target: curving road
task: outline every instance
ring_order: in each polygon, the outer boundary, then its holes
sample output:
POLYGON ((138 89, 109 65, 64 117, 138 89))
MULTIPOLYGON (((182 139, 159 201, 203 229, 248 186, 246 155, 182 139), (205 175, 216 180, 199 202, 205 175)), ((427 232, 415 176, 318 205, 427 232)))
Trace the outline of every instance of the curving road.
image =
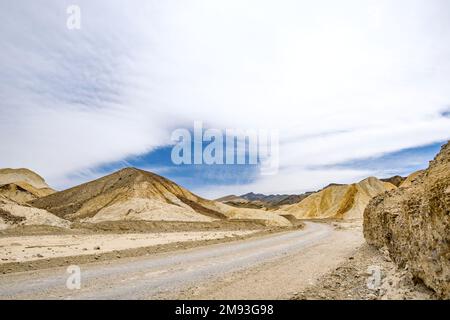
MULTIPOLYGON (((66 281, 69 275, 64 268, 60 268, 4 275, 0 276, 0 299, 148 299, 190 297, 186 290, 190 288, 202 288, 207 291, 220 292, 213 287, 221 283, 223 279, 228 277, 227 283, 233 282, 232 277, 237 276, 235 285, 239 286, 239 275, 254 270, 256 274, 266 267, 271 268, 290 265, 296 259, 300 261, 297 265, 301 266, 304 261, 301 254, 311 254, 312 250, 321 250, 320 246, 330 246, 330 255, 335 251, 332 246, 335 245, 337 232, 330 225, 308 222, 304 230, 300 230, 240 241, 218 244, 162 254, 86 265, 81 265, 81 289, 69 290, 66 286, 66 281)), ((235 294, 222 290, 225 298, 247 298, 239 295, 246 290, 234 289, 230 286, 230 290, 239 291, 235 294)), ((267 292, 277 292, 270 289, 272 279, 266 285, 267 292)), ((351 241, 348 246, 349 250, 354 248, 357 241, 351 241)), ((258 298, 253 294, 247 287, 248 298, 258 298)), ((202 298, 201 290, 196 290, 197 297, 202 298)), ((289 285, 281 285, 280 290, 288 289, 289 285)), ((288 292, 281 292, 275 297, 281 297, 288 292)), ((336 263, 337 259, 332 259, 332 265, 336 263)))

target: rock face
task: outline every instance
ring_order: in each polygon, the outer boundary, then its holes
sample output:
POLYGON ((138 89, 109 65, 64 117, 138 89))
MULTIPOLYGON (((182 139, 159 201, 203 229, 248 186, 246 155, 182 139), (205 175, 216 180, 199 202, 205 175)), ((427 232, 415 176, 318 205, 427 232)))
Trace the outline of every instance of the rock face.
POLYGON ((128 220, 177 221, 201 221, 206 222, 221 219, 242 219, 263 220, 276 225, 290 225, 289 221, 274 214, 268 215, 265 211, 235 208, 222 203, 201 198, 184 188, 167 179, 152 173, 134 168, 126 168, 101 178, 30 202, 33 206, 44 209, 60 217, 71 220, 93 222, 128 220))
POLYGON ((414 276, 420 279, 429 287, 435 290, 437 294, 446 299, 450 299, 450 144, 447 143, 425 171, 415 173, 413 177, 407 179, 398 189, 374 198, 367 207, 364 213, 364 235, 368 243, 388 250, 390 257, 401 267, 407 266, 414 276))
POLYGON ((383 182, 372 176, 357 183, 348 185, 330 185, 320 191, 308 196, 304 200, 299 203, 291 205, 283 206, 278 212, 282 214, 287 212, 299 219, 312 218, 357 219, 361 219, 365 208, 372 197, 389 190, 395 189, 395 186, 387 182, 383 182))
POLYGON ((22 203, 42 197, 56 192, 48 186, 43 178, 34 172, 28 169, 13 169, 7 168, 5 169, 0 169, 0 194, 9 199, 15 202, 22 203))

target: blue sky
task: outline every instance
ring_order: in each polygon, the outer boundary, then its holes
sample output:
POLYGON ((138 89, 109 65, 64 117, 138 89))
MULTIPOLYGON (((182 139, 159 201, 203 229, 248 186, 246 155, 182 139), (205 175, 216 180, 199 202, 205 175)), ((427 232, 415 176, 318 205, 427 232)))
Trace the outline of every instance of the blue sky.
POLYGON ((186 164, 176 165, 172 163, 171 158, 172 147, 163 147, 141 156, 134 157, 121 161, 100 167, 98 170, 107 173, 112 172, 125 167, 133 167, 142 168, 157 173, 175 181, 180 184, 190 189, 194 189, 205 186, 209 186, 234 184, 247 184, 256 180, 259 173, 258 166, 246 164, 247 165, 226 165, 186 164))
MULTIPOLYGON (((99 176, 111 173, 126 167, 134 167, 144 169, 164 176, 191 190, 204 190, 208 188, 215 188, 226 185, 232 192, 234 186, 236 191, 243 192, 247 190, 251 193, 252 189, 241 189, 242 186, 250 185, 258 180, 259 170, 257 165, 200 165, 188 164, 176 165, 172 163, 171 158, 172 147, 163 147, 144 155, 134 157, 95 168, 95 174, 99 176)), ((335 164, 331 167, 345 169, 355 169, 364 171, 369 170, 374 177, 384 178, 396 175, 406 176, 416 171, 427 168, 429 161, 433 159, 445 142, 439 142, 420 147, 401 150, 376 157, 361 159, 335 164)), ((80 174, 73 176, 75 180, 90 179, 91 173, 86 176, 80 174)), ((305 187, 290 191, 295 193, 305 192, 305 187)), ((325 169, 311 167, 310 170, 316 170, 325 169)), ((329 183, 336 182, 330 177, 329 183)), ((221 195, 212 192, 212 196, 221 195)))
POLYGON ((429 161, 433 159, 440 150, 441 146, 446 142, 441 142, 415 148, 410 148, 390 153, 377 157, 355 160, 340 164, 335 165, 344 168, 353 168, 368 169, 374 172, 374 175, 380 178, 384 178, 396 175, 407 176, 413 172, 427 168, 429 161))
POLYGON ((120 0, 78 1, 54 0, 32 1, 19 0, 0 2, 0 71, 0 135, 4 137, 0 147, 0 167, 27 167, 39 173, 53 186, 61 190, 129 165, 155 171, 207 197, 246 192, 293 193, 317 189, 331 182, 353 182, 371 175, 405 174, 425 166, 438 150, 438 146, 450 138, 450 3, 445 0, 376 0, 310 1, 202 0, 182 1, 130 0, 125 4, 120 0), (269 130, 279 132, 279 171, 272 175, 262 175, 256 165, 175 166, 168 157, 173 144, 171 136, 176 129, 192 130, 195 121, 202 121, 207 129, 269 130), (79 5, 81 16, 81 30, 67 29, 68 5, 79 5))

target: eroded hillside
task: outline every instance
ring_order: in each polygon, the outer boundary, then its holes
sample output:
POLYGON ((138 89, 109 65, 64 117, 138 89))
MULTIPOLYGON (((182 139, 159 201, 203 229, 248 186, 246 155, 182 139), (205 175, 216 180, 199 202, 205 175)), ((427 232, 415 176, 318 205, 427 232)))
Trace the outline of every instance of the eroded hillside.
POLYGON ((278 212, 281 214, 287 213, 292 215, 299 219, 312 218, 310 219, 322 218, 345 219, 355 219, 362 218, 363 212, 366 206, 372 197, 389 190, 397 188, 390 183, 381 181, 375 177, 370 177, 357 183, 348 185, 331 185, 309 196, 299 203, 282 207, 278 212))

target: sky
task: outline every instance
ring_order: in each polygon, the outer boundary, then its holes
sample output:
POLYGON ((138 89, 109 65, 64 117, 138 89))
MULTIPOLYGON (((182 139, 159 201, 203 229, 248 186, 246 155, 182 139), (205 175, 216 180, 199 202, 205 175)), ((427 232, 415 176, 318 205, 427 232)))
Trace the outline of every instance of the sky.
POLYGON ((450 136, 450 3, 446 0, 421 0, 263 1, 231 0, 105 1, 18 0, 0 2, 0 167, 27 167, 42 175, 52 187, 63 189, 101 176, 127 166, 134 166, 163 175, 207 198, 250 192, 275 193, 297 193, 320 188, 331 182, 350 183, 372 175, 380 177, 409 173, 424 168, 450 136), (279 171, 272 175, 262 175, 257 165, 176 165, 171 161, 172 134, 177 128, 192 130, 195 121, 202 121, 206 129, 272 130, 279 133, 279 171), (67 29, 68 5, 79 5, 81 29, 67 29))

